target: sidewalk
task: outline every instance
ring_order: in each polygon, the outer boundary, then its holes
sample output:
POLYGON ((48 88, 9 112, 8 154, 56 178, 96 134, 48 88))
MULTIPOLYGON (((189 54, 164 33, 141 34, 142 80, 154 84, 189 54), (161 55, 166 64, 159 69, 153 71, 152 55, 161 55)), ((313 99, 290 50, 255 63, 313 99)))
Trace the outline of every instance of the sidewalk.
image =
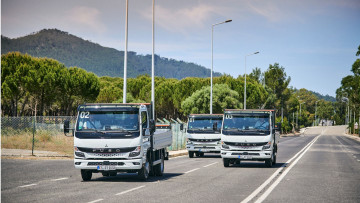
MULTIPOLYGON (((46 151, 34 150, 34 156, 32 156, 32 152, 31 150, 17 149, 3 149, 5 148, 1 149, 1 158, 11 158, 31 159, 35 159, 37 158, 41 159, 42 158, 47 159, 45 158, 55 159, 57 158, 62 159, 66 158, 69 159, 73 159, 73 156, 66 155, 55 152, 46 151)), ((182 150, 172 151, 169 151, 169 158, 185 155, 189 154, 188 153, 186 149, 182 150)))

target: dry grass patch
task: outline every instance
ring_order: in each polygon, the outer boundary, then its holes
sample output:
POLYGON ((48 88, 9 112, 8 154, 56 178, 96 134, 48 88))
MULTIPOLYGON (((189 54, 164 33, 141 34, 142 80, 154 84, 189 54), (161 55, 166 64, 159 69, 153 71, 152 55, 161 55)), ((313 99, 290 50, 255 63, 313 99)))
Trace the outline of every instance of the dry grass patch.
MULTIPOLYGON (((37 130, 35 134, 34 145, 34 150, 39 150, 56 152, 67 155, 72 156, 73 154, 73 137, 67 137, 62 133, 52 131, 44 130, 37 130)), ((13 129, 2 129, 1 142, 1 147, 11 149, 25 149, 32 150, 33 134, 31 130, 23 130, 21 131, 13 129)))

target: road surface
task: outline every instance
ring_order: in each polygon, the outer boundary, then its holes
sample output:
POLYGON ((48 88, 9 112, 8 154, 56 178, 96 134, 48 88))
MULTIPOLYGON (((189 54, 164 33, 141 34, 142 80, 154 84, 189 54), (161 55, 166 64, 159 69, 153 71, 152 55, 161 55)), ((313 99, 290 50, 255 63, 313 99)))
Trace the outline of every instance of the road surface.
POLYGON ((83 182, 79 171, 74 168, 72 160, 17 160, 5 159, 1 160, 1 202, 141 202, 259 202, 360 202, 360 143, 342 135, 343 131, 335 127, 318 127, 309 129, 303 135, 281 138, 278 151, 277 164, 271 168, 266 168, 264 162, 244 162, 224 169, 220 156, 207 154, 201 158, 189 158, 185 156, 173 158, 165 162, 165 173, 163 177, 153 177, 147 182, 139 181, 134 174, 119 174, 115 177, 103 177, 99 174, 93 174, 92 180, 88 182, 83 182))

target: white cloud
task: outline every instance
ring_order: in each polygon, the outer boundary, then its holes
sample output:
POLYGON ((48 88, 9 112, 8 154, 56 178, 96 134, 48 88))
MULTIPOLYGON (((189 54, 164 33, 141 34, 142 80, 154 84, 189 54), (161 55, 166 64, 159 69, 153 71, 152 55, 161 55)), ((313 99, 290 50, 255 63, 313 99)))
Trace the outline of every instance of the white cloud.
POLYGON ((101 14, 98 9, 84 6, 80 6, 72 9, 71 10, 68 14, 67 20, 68 20, 72 23, 73 23, 82 28, 90 29, 92 32, 103 33, 107 31, 107 27, 106 26, 100 19, 100 14, 101 14))
MULTIPOLYGON (((190 8, 166 8, 162 6, 157 5, 155 8, 155 16, 156 24, 165 29, 172 32, 179 32, 185 34, 191 32, 193 32, 194 28, 202 28, 206 25, 206 21, 210 19, 214 14, 227 13, 225 12, 220 12, 220 8, 212 5, 201 4, 201 5, 194 6, 190 8)), ((148 19, 152 20, 152 13, 142 13, 142 15, 148 19)))

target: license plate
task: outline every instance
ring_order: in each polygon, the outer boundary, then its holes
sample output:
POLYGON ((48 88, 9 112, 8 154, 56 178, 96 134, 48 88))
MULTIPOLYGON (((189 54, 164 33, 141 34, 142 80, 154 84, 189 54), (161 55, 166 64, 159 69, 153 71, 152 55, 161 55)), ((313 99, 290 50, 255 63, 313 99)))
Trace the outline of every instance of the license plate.
POLYGON ((115 170, 115 166, 111 165, 100 165, 102 166, 97 166, 97 170, 105 170, 106 171, 111 170, 115 170))
POLYGON ((252 156, 248 155, 239 155, 238 158, 241 159, 252 159, 252 156))

